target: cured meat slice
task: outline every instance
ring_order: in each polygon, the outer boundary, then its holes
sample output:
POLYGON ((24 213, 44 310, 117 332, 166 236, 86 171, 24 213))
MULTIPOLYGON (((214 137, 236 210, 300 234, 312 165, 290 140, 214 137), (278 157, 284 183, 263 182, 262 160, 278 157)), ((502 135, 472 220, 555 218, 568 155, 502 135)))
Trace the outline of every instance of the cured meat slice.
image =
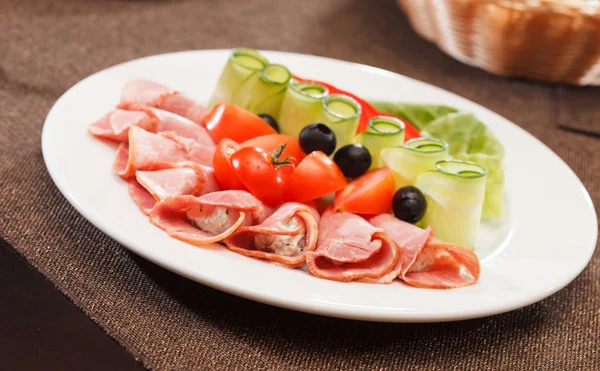
POLYGON ((117 151, 117 158, 114 166, 115 170, 121 177, 126 178, 133 176, 137 170, 151 170, 156 168, 162 164, 170 162, 179 162, 189 160, 189 153, 187 149, 180 145, 177 141, 172 138, 166 137, 148 132, 140 128, 132 127, 129 132, 129 146, 122 144, 117 151), (123 161, 126 154, 128 161, 123 161))
POLYGON ((131 197, 136 204, 144 214, 149 215, 157 202, 153 196, 142 186, 138 182, 135 178, 130 178, 132 179, 127 180, 128 186, 128 191, 131 197))
POLYGON ((190 161, 198 163, 206 166, 213 167, 213 159, 215 150, 215 146, 205 146, 201 144, 190 138, 182 137, 173 132, 163 132, 158 134, 158 135, 171 140, 175 142, 182 148, 187 152, 187 156, 190 161))
POLYGON ((477 255, 467 248, 441 241, 433 237, 433 232, 431 228, 423 229, 402 221, 389 214, 383 214, 369 219, 370 223, 379 228, 383 229, 396 243, 401 249, 403 257, 403 266, 399 277, 407 283, 413 286, 440 289, 448 289, 471 285, 478 281, 480 273, 480 264, 477 255))
POLYGON ((224 241, 228 248, 237 253, 247 256, 277 262, 291 268, 302 266, 305 262, 305 253, 315 249, 317 243, 319 214, 315 209, 304 204, 291 202, 283 204, 271 215, 258 225, 241 227, 233 234, 224 241))
POLYGON ((214 148, 205 147, 200 145, 193 140, 188 138, 183 138, 171 132, 167 132, 155 134, 134 126, 129 129, 129 145, 121 144, 117 152, 117 156, 113 168, 122 178, 127 179, 134 175, 137 170, 154 170, 159 168, 167 163, 176 162, 190 161, 208 166, 212 166, 212 158, 214 154, 214 148))
POLYGON ((129 146, 123 142, 118 148, 115 160, 113 164, 113 170, 122 177, 125 177, 122 174, 125 170, 127 166, 129 158, 129 146))
POLYGON ((141 105, 138 106, 130 105, 127 110, 119 109, 113 111, 105 115, 96 122, 89 126, 88 131, 94 136, 110 140, 124 142, 128 142, 128 131, 130 127, 137 126, 147 131, 155 133, 166 132, 172 132, 181 137, 192 139, 201 146, 215 148, 216 146, 210 134, 205 127, 179 115, 163 110, 141 105))
POLYGON ((228 190, 215 192, 198 197, 185 195, 169 197, 157 204, 150 214, 150 221, 160 228, 166 231, 169 236, 197 246, 205 245, 221 241, 229 236, 240 227, 261 223, 266 215, 273 211, 249 193, 245 191, 228 190))
POLYGON ((188 119, 196 123, 200 124, 203 116, 207 113, 206 108, 183 94, 158 83, 148 80, 139 79, 128 82, 122 89, 119 107, 126 109, 130 107, 142 104, 168 111, 188 119))
POLYGON ((394 268, 400 258, 399 248, 387 235, 383 230, 375 227, 359 216, 351 213, 343 212, 334 212, 332 208, 328 208, 321 217, 319 225, 319 236, 316 250, 306 252, 306 262, 311 273, 320 278, 346 282, 356 280, 371 279, 375 282, 380 280, 394 268))
POLYGON ((137 171, 135 179, 129 179, 129 192, 132 198, 143 212, 148 215, 157 202, 165 199, 170 196, 185 195, 189 195, 198 196, 220 190, 214 178, 214 174, 213 169, 191 162, 182 162, 178 163, 166 163, 155 170, 151 171, 137 171))
POLYGON ((130 127, 137 126, 152 132, 156 130, 157 120, 146 113, 141 111, 130 111, 119 109, 117 109, 105 115, 97 121, 90 125, 88 129, 89 133, 97 137, 114 141, 124 142, 128 142, 128 132, 130 127))
POLYGON ((157 119, 156 132, 173 132, 182 137, 192 139, 202 146, 215 148, 216 147, 215 143, 207 129, 202 125, 194 122, 186 118, 170 112, 161 109, 151 108, 150 110, 157 119))

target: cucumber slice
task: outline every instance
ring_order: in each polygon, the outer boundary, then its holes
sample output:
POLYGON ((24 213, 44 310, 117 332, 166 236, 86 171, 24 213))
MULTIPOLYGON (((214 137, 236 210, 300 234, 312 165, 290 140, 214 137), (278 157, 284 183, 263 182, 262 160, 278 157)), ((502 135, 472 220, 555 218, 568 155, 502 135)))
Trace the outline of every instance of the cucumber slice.
POLYGON ((415 186, 421 190, 427 199, 427 209, 425 215, 420 222, 423 227, 431 226, 436 237, 444 241, 457 244, 473 250, 482 210, 485 194, 487 172, 485 168, 475 163, 461 160, 443 160, 436 163, 436 170, 427 171, 420 174, 415 181, 415 186))
POLYGON ((249 77, 235 93, 231 100, 231 104, 241 107, 251 112, 258 114, 268 114, 278 120, 282 102, 286 90, 291 77, 291 73, 285 66, 277 64, 268 64, 258 73, 249 77))
POLYGON ((327 96, 322 99, 322 108, 320 113, 316 120, 328 126, 335 133, 336 139, 336 148, 334 152, 341 147, 353 143, 354 137, 358 126, 361 113, 361 105, 353 99, 345 95, 337 94, 333 94, 327 96))
POLYGON ((368 122, 367 130, 357 135, 354 142, 361 144, 369 150, 372 160, 370 169, 380 168, 386 165, 380 162, 380 152, 385 148, 395 146, 402 146, 404 143, 404 134, 405 124, 400 120, 395 118, 382 116, 375 116, 368 122))
POLYGON ((446 141, 449 145, 449 155, 454 158, 475 162, 487 169, 487 175, 486 194, 482 214, 482 218, 492 220, 501 218, 504 212, 504 201, 503 196, 504 174, 502 163, 504 149, 492 132, 472 114, 462 112, 449 114, 433 121, 421 132, 425 136, 431 136, 446 141))
POLYGON ((322 110, 322 99, 328 95, 329 90, 319 84, 299 82, 294 79, 290 80, 288 88, 284 96, 278 121, 281 134, 287 135, 296 138, 298 138, 301 131, 304 127, 316 121, 322 110))
POLYGON ((258 51, 246 48, 239 48, 234 50, 225 65, 218 80, 217 85, 209 102, 209 109, 219 103, 230 103, 232 97, 235 92, 248 78, 262 70, 268 63, 267 59, 262 56, 258 51))
POLYGON ((416 138, 406 142, 404 146, 399 146, 384 148, 380 153, 381 158, 380 162, 380 166, 387 166, 392 170, 395 180, 396 190, 407 185, 414 185, 415 180, 421 173, 434 169, 437 162, 444 160, 448 157, 448 144, 438 139, 428 138, 416 138))

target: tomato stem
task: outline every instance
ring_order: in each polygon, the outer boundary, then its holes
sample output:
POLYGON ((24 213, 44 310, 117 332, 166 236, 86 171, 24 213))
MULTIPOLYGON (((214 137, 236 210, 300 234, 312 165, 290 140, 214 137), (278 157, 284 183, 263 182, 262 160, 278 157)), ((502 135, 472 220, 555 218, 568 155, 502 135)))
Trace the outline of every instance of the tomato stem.
POLYGON ((280 166, 287 165, 295 166, 294 165, 294 163, 290 160, 294 158, 289 156, 282 159, 280 159, 287 144, 288 143, 284 143, 276 150, 272 152, 271 153, 271 160, 272 164, 280 166))

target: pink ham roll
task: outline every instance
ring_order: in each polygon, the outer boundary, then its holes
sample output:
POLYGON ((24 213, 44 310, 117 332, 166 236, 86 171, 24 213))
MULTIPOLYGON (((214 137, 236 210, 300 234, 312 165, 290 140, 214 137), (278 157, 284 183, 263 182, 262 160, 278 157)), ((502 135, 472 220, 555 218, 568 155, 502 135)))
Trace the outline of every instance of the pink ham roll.
POLYGON ((315 209, 304 204, 290 202, 282 205, 270 216, 258 225, 241 227, 233 234, 224 241, 228 248, 237 253, 247 256, 279 263, 287 267, 294 268, 304 265, 306 252, 312 251, 316 248, 319 216, 315 209))
POLYGON ((151 171, 137 171, 134 178, 128 179, 129 190, 129 194, 143 212, 147 215, 149 215, 156 203, 165 199, 170 196, 187 195, 198 196, 220 190, 214 176, 213 169, 205 166, 190 162, 180 162, 178 163, 166 163, 162 165, 158 169, 151 171))
POLYGON ((128 82, 122 89, 119 107, 126 109, 132 106, 145 105, 165 110, 186 118, 196 123, 200 124, 203 116, 207 113, 206 108, 183 94, 158 83, 148 80, 139 79, 128 82))
POLYGON ((370 282, 378 282, 395 268, 400 257, 400 253, 398 247, 387 235, 384 231, 373 226, 360 216, 345 212, 334 212, 332 208, 328 208, 321 217, 319 225, 319 234, 317 246, 315 251, 306 252, 306 262, 311 273, 320 278, 338 281, 366 280, 370 282))
POLYGON ((264 205, 247 191, 235 191, 229 190, 210 193, 199 197, 189 196, 179 196, 169 197, 157 204, 150 214, 150 221, 160 228, 166 231, 169 236, 191 244, 199 246, 219 242, 228 237, 240 227, 262 223, 272 212, 272 209, 264 205))
POLYGON ((129 133, 129 140, 128 144, 121 144, 117 151, 117 157, 113 165, 114 171, 123 178, 128 179, 136 174, 134 173, 139 170, 155 170, 165 166, 166 163, 190 161, 207 166, 212 167, 212 160, 214 153, 214 148, 209 146, 204 146, 191 139, 181 137, 172 132, 165 132, 157 134, 151 133, 135 126, 130 128, 129 133))
POLYGON ((105 115, 88 127, 89 133, 97 137, 104 139, 121 142, 128 142, 128 136, 129 128, 133 126, 137 126, 150 132, 155 132, 156 130, 157 121, 142 111, 130 111, 121 109, 117 109, 105 115))
POLYGON ((399 278, 411 285, 419 287, 441 289, 448 289, 472 285, 478 281, 480 273, 480 265, 478 257, 470 249, 441 241, 432 236, 433 232, 431 228, 423 229, 402 221, 389 214, 383 214, 370 219, 369 222, 376 227, 383 229, 396 243, 402 251, 402 267, 399 278))
POLYGON ((121 142, 128 142, 129 139, 128 134, 130 128, 136 126, 152 133, 168 132, 172 132, 181 137, 192 139, 200 145, 208 147, 216 147, 216 146, 211 136, 205 127, 190 120, 167 111, 145 106, 132 106, 127 110, 121 109, 117 109, 105 115, 96 122, 89 126, 88 131, 95 136, 104 139, 121 142))

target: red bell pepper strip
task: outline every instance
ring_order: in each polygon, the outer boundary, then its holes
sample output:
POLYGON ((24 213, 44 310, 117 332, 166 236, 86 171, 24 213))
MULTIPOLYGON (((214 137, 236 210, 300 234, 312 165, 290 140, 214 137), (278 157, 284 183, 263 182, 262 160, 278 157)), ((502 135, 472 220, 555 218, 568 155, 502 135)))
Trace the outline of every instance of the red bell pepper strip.
POLYGON ((330 94, 341 94, 349 96, 358 102, 361 106, 361 115, 359 125, 357 130, 357 134, 366 130, 370 119, 377 116, 383 116, 396 118, 404 122, 405 126, 405 141, 415 138, 421 137, 419 131, 410 123, 403 119, 390 114, 378 111, 369 103, 361 98, 349 92, 339 89, 332 85, 312 79, 307 79, 294 75, 293 76, 295 79, 301 82, 307 82, 319 84, 327 88, 330 94))

